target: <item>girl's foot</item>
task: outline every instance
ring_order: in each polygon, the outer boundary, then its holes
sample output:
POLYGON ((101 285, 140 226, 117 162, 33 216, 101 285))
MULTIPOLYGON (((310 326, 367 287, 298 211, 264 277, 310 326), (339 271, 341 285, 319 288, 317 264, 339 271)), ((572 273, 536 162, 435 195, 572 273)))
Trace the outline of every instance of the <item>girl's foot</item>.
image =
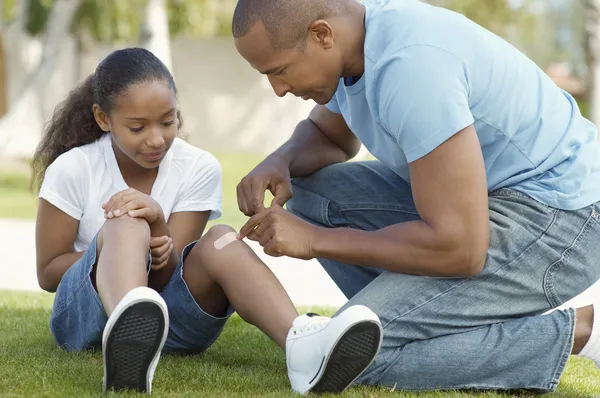
POLYGON ((127 293, 119 303, 109 318, 103 333, 103 346, 104 368, 103 390, 121 390, 125 389, 151 393, 153 376, 168 334, 169 322, 167 307, 161 296, 155 291, 147 287, 138 287, 127 293))

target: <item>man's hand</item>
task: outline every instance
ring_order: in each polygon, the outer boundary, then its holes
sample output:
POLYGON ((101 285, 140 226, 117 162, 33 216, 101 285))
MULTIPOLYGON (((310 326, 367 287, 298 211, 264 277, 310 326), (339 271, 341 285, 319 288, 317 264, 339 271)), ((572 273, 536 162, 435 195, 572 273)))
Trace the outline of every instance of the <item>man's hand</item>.
POLYGON ((264 249, 265 253, 274 257, 287 256, 300 259, 308 260, 313 258, 313 251, 314 243, 318 238, 319 228, 300 219, 284 209, 276 204, 251 217, 241 229, 237 239, 242 239, 246 237, 251 240, 259 242, 264 249))
POLYGON ((101 205, 105 212, 105 218, 109 219, 126 214, 135 218, 144 218, 150 226, 158 220, 164 219, 164 215, 161 206, 152 198, 132 188, 114 194, 105 204, 101 205))
POLYGON ((152 237, 150 242, 150 246, 152 259, 152 265, 151 267, 152 271, 157 271, 163 269, 167 265, 172 252, 174 248, 174 246, 172 238, 168 236, 163 236, 159 237, 152 237))
POLYGON ((239 208, 242 213, 249 217, 253 216, 265 210, 264 203, 264 194, 267 189, 273 194, 274 198, 271 205, 283 206, 292 196, 291 179, 290 180, 289 166, 284 160, 276 156, 271 156, 266 159, 257 166, 245 177, 241 181, 237 187, 237 195, 239 208))

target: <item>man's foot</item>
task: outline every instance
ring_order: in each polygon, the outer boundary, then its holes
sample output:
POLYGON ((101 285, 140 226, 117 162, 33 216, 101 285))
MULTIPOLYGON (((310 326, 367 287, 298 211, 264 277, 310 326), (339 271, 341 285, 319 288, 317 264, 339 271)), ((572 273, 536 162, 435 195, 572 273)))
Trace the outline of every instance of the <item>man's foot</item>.
POLYGON ((356 378, 362 374, 373 361, 380 349, 383 333, 380 321, 376 314, 366 307, 361 305, 356 305, 347 309, 334 318, 327 318, 312 314, 302 315, 295 320, 286 340, 286 348, 288 375, 293 390, 304 395, 309 392, 324 393, 340 393, 353 383, 356 378))
POLYGON ((168 334, 169 322, 167 307, 161 296, 155 290, 145 287, 138 287, 126 294, 116 307, 108 320, 103 333, 103 348, 104 368, 103 391, 112 390, 134 390, 151 394, 153 376, 168 334))

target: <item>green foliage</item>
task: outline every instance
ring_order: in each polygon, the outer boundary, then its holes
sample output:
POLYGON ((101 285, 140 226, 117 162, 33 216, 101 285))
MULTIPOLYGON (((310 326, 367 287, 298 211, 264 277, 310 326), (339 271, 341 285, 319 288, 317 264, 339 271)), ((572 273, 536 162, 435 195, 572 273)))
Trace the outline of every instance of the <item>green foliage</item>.
POLYGON ((9 23, 13 20, 15 16, 15 12, 16 4, 17 0, 3 0, 3 2, 0 2, 0 17, 4 23, 9 23))
MULTIPOLYGON (((127 41, 137 41, 139 37, 147 0, 81 0, 81 4, 74 17, 71 31, 76 34, 86 29, 97 42, 127 41)), ((166 0, 170 32, 172 36, 185 35, 197 37, 229 35, 231 30, 231 17, 235 4, 234 0, 166 0)), ((27 2, 27 31, 34 36, 44 33, 54 0, 22 0, 27 2)), ((14 14, 15 5, 17 0, 5 0, 3 13, 5 20, 10 19, 14 14)))
POLYGON ((147 0, 83 0, 81 5, 74 17, 72 29, 74 33, 87 29, 95 40, 99 42, 128 41, 136 41, 139 37, 141 24, 144 14, 144 9, 147 0))
POLYGON ((52 0, 27 0, 27 5, 26 9, 27 15, 26 24, 26 28, 29 33, 34 36, 41 34, 45 31, 47 21, 49 17, 51 6, 52 8, 52 0))
POLYGON ((181 35, 186 35, 195 37, 216 36, 225 36, 230 35, 231 29, 231 20, 235 2, 230 0, 167 0, 169 19, 170 34, 173 37, 181 35))
POLYGON ((526 11, 530 1, 525 0, 517 7, 514 3, 509 0, 424 0, 433 5, 444 7, 462 14, 480 25, 502 37, 506 37, 509 31, 509 27, 517 23, 522 23, 527 20, 528 16, 526 11))

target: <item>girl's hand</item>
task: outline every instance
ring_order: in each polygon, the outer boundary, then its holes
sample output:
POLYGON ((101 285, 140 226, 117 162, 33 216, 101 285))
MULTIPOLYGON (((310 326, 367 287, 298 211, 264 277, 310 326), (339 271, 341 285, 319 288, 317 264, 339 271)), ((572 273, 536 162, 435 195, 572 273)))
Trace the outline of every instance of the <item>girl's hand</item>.
POLYGON ((167 265, 172 252, 174 247, 173 241, 171 237, 167 236, 163 236, 159 237, 152 237, 150 242, 150 246, 152 259, 152 265, 151 267, 152 271, 157 271, 163 269, 167 265))
POLYGON ((110 219, 126 214, 135 218, 143 218, 151 225, 160 219, 164 219, 164 215, 161 206, 153 199, 149 196, 138 191, 132 188, 129 188, 114 195, 106 202, 102 206, 105 212, 105 218, 110 219))

